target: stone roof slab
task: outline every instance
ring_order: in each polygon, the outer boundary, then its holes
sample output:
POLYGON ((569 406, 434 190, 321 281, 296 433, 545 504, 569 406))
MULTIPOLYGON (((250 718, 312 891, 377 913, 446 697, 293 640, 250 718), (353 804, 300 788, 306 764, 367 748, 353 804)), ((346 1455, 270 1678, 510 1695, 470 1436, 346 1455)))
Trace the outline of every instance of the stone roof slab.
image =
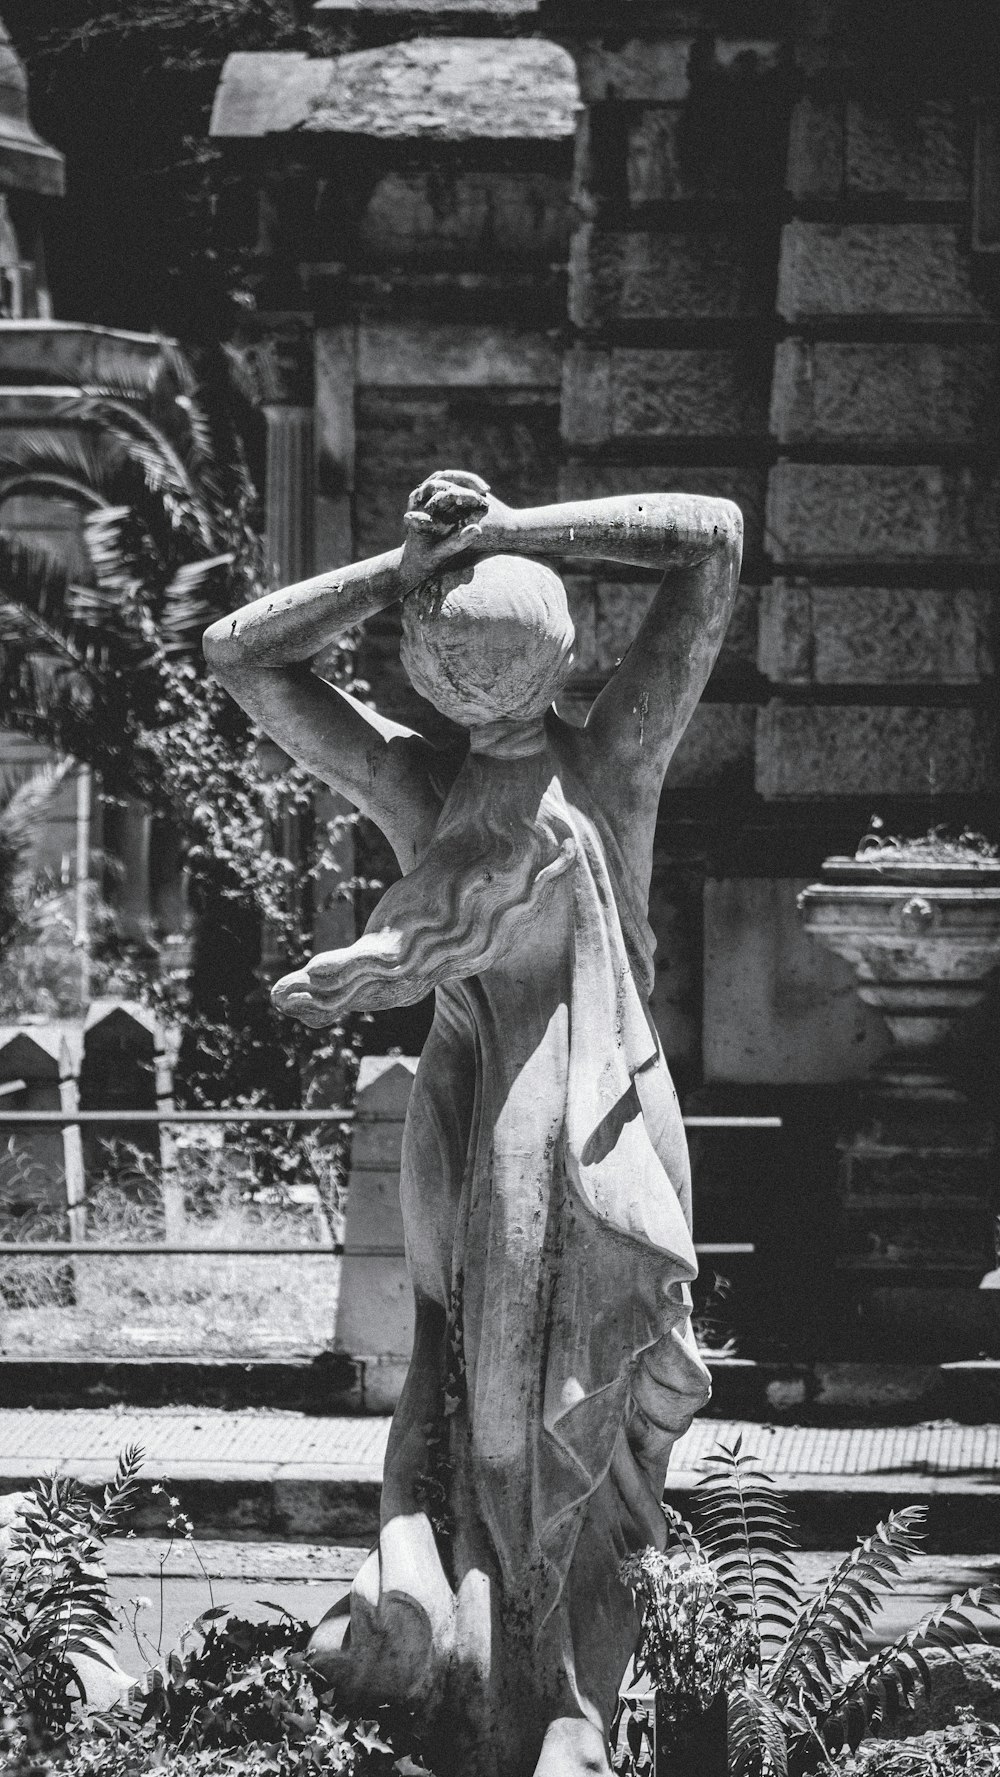
POLYGON ((215 99, 210 133, 217 138, 254 138, 292 132, 350 134, 382 139, 495 140, 563 140, 574 135, 580 100, 575 64, 566 49, 544 40, 448 37, 415 40, 331 57, 311 58, 302 52, 236 52, 227 58, 215 99))

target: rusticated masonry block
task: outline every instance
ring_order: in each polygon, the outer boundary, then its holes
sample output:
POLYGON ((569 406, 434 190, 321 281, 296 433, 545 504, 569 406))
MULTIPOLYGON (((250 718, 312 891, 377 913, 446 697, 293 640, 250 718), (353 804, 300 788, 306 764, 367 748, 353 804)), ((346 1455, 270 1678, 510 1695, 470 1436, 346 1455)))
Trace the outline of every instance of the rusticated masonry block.
POLYGON ((782 230, 777 306, 780 315, 790 321, 831 316, 893 315, 902 319, 990 318, 989 306, 973 287, 970 251, 958 227, 944 223, 842 224, 793 221, 782 230))
POLYGON ((435 169, 393 168, 375 183, 358 224, 357 249, 370 267, 427 266, 434 270, 476 268, 486 264, 511 270, 533 266, 543 269, 566 260, 571 222, 564 177, 537 171, 515 173, 479 167, 466 168, 445 181, 435 169))
POLYGON ((672 758, 665 781, 665 790, 750 787, 753 771, 754 742, 757 711, 752 705, 708 703, 703 702, 696 709, 672 758))
POLYGON ((767 45, 745 46, 733 64, 723 72, 716 43, 716 65, 698 83, 687 103, 649 105, 629 120, 626 156, 627 189, 630 204, 709 198, 743 197, 754 201, 783 189, 786 162, 787 112, 781 79, 767 45))
POLYGON ((587 104, 609 100, 680 102, 687 97, 689 89, 688 66, 692 44, 690 38, 663 39, 651 41, 635 38, 614 50, 598 44, 588 44, 578 53, 577 62, 582 97, 587 104))
POLYGON ((891 105, 808 95, 800 100, 793 113, 789 151, 788 186, 797 198, 845 198, 854 196, 889 195, 920 201, 964 201, 969 191, 967 121, 949 101, 918 97, 891 105))
POLYGON ((570 318, 577 326, 592 327, 616 320, 679 318, 716 319, 763 314, 766 302, 763 280, 767 268, 762 261, 759 239, 751 239, 746 229, 735 228, 667 233, 599 231, 587 223, 574 236, 570 254, 570 318))
MULTIPOLYGON (((656 581, 624 582, 595 580, 584 575, 565 575, 565 580, 571 613, 576 630, 576 671, 589 677, 609 674, 617 667, 631 645, 657 589, 656 581)), ((756 666, 758 589, 743 585, 740 591, 712 679, 746 679, 756 666)))
POLYGON ((797 464, 781 462, 771 471, 767 505, 767 540, 770 553, 778 562, 901 562, 928 558, 988 561, 1000 560, 1000 477, 968 468, 944 468, 934 465, 902 466, 891 465, 797 464))
POLYGON ((568 445, 598 443, 617 438, 676 436, 740 436, 765 430, 762 393, 744 354, 734 351, 689 349, 588 351, 580 348, 565 357, 561 430, 568 445))
POLYGON ((926 443, 952 445, 974 444, 997 436, 999 348, 991 342, 937 343, 851 344, 789 339, 777 345, 771 403, 771 431, 781 443, 836 442, 858 446, 926 443))
POLYGON ((758 660, 760 671, 774 683, 833 684, 976 683, 990 676, 994 668, 992 598, 988 592, 965 589, 948 591, 874 587, 808 587, 779 581, 761 590, 758 660))
POLYGON ((994 790, 998 784, 996 723, 991 713, 975 709, 849 706, 812 708, 787 705, 776 700, 760 713, 757 732, 756 789, 766 798, 794 797, 980 794, 994 790))

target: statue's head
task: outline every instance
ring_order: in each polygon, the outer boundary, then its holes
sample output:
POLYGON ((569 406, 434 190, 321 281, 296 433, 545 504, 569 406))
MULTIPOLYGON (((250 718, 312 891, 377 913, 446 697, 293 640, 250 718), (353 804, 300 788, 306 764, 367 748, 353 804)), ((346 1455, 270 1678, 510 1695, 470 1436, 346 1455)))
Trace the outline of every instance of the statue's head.
POLYGON ((431 585, 405 597, 402 608, 402 662, 414 688, 443 714, 469 729, 505 718, 525 719, 541 716, 556 697, 572 666, 575 634, 562 581, 548 566, 525 558, 497 555, 483 558, 471 566, 445 573, 431 585))

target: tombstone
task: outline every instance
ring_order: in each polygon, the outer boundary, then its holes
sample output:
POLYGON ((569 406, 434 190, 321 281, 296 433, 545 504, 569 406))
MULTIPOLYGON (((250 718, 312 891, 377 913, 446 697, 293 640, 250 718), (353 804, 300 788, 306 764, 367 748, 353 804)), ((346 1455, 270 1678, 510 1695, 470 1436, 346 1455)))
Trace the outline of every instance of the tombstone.
MULTIPOLYGON (((78 1102, 79 1032, 76 1028, 55 1022, 24 1028, 0 1027, 0 1224, 5 1239, 44 1240, 81 1240, 84 1230, 84 1174, 79 1125, 22 1127, 3 1123, 4 1111, 75 1111, 78 1102)), ((74 1277, 71 1265, 46 1258, 9 1259, 0 1263, 0 1299, 11 1309, 71 1305, 74 1299, 74 1277)))
POLYGON ((0 1098, 0 1198, 19 1214, 35 1209, 57 1212, 68 1208, 72 1238, 78 1238, 83 1228, 75 1226, 85 1197, 79 1126, 25 1128, 3 1124, 4 1111, 74 1111, 78 1108, 79 1032, 76 1026, 55 1021, 28 1027, 0 1027, 0 1086, 22 1084, 0 1098))
MULTIPOLYGON (((100 998, 92 1003, 85 1019, 80 1084, 81 1105, 88 1110, 173 1110, 172 1085, 175 1041, 147 1007, 131 1002, 100 998)), ((168 1125, 139 1124, 90 1129, 84 1145, 88 1186, 93 1193, 102 1174, 113 1173, 124 1194, 139 1204, 162 1206, 168 1239, 178 1218, 175 1131, 168 1125)))
POLYGON ((413 1338, 413 1294, 406 1270, 399 1188, 403 1123, 417 1065, 416 1057, 364 1057, 359 1071, 344 1232, 344 1247, 335 1331, 335 1350, 357 1360, 365 1410, 384 1414, 395 1407, 408 1365, 413 1338))

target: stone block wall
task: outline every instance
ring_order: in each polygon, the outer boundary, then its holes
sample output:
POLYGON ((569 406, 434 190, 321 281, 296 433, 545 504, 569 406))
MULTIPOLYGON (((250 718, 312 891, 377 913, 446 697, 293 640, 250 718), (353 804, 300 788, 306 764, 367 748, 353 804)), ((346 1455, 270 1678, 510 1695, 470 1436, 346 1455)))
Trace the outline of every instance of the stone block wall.
MULTIPOLYGON (((515 503, 667 488, 726 495, 741 504, 747 529, 743 589, 719 665, 667 775, 656 850, 651 910, 659 944, 654 1014, 689 1108, 783 1109, 799 1129, 819 1129, 837 1092, 868 1075, 886 1046, 883 1026, 857 1003, 850 974, 800 935, 793 897, 831 851, 852 850, 876 811, 891 830, 921 832, 937 822, 998 832, 995 672, 1000 513, 997 437, 1000 300, 988 197, 996 134, 987 128, 1000 25, 988 0, 925 8, 860 6, 856 0, 440 0, 323 3, 317 49, 332 56, 420 43, 421 66, 512 71, 525 44, 556 44, 575 66, 579 105, 572 128, 500 140, 502 111, 455 99, 452 138, 430 100, 434 137, 390 107, 368 138, 325 124, 230 145, 257 194, 258 327, 278 338, 296 332, 298 371, 281 398, 315 403, 315 557, 320 564, 391 545, 408 488, 430 467, 467 462, 515 503)), ((576 721, 626 649, 655 587, 655 575, 566 564, 580 653, 563 712, 576 721)), ((406 719, 430 722, 399 672, 393 617, 369 625, 362 665, 380 703, 406 719)), ((412 1029, 389 1039, 415 1048, 412 1029)))

